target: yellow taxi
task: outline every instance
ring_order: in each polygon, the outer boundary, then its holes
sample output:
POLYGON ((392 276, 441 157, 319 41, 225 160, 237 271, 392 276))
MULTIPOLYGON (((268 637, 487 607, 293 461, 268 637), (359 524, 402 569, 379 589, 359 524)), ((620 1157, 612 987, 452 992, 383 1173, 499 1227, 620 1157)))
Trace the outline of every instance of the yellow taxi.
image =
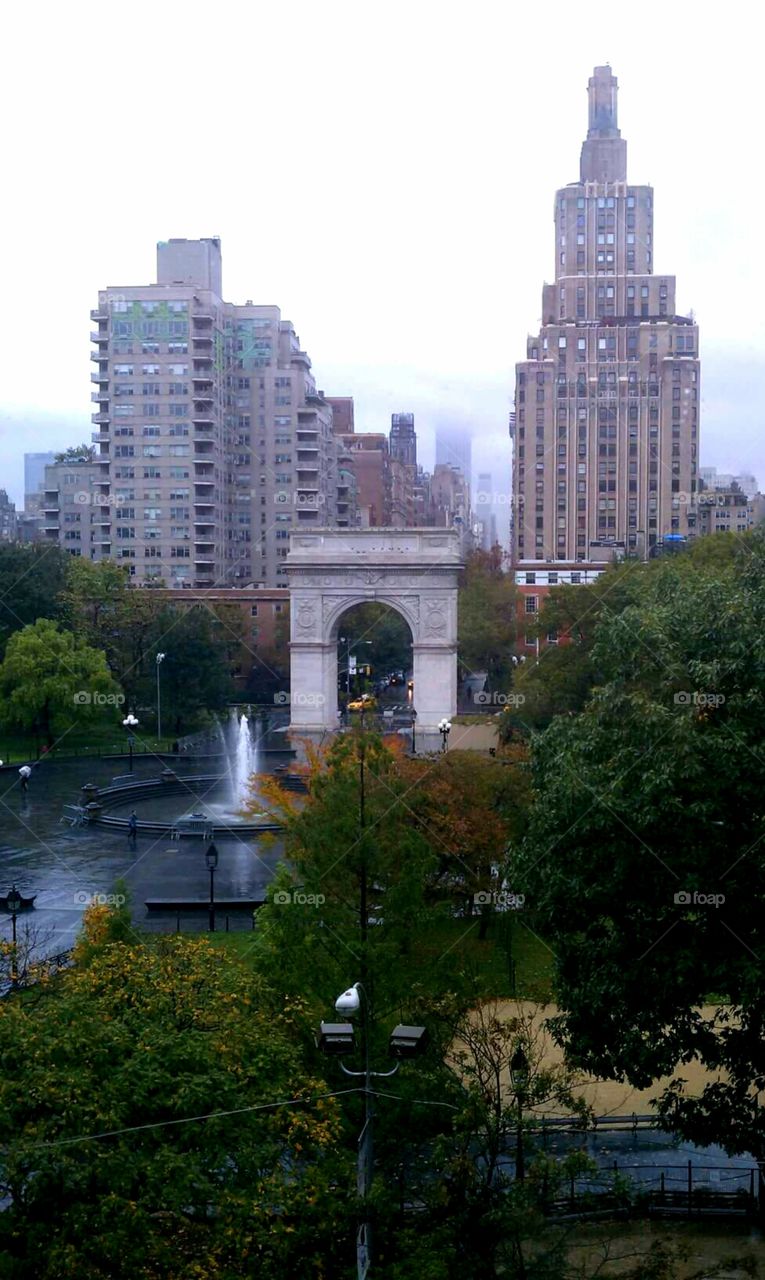
POLYGON ((347 707, 348 711, 369 711, 377 708, 377 702, 374 696, 370 694, 363 694, 348 703, 347 707))

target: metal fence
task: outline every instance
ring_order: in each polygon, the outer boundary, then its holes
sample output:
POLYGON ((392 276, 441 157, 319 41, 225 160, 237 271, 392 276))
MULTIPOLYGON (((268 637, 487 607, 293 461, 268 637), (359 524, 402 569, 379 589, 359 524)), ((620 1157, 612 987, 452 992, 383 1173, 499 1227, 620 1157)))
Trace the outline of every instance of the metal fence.
POLYGON ((712 1166, 697 1164, 690 1160, 680 1165, 661 1163, 624 1163, 614 1160, 611 1165, 592 1173, 569 1177, 565 1185, 542 1189, 542 1201, 545 1213, 552 1217, 578 1217, 621 1210, 626 1213, 646 1214, 652 1217, 682 1217, 691 1219, 721 1217, 754 1219, 763 1208, 763 1180, 759 1170, 751 1165, 712 1166))

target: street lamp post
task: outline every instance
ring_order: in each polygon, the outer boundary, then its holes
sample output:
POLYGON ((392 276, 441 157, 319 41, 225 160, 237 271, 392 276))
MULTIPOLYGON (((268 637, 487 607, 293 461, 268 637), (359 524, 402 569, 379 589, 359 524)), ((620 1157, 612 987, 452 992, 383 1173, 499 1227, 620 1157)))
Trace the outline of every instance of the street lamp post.
POLYGON ((156 674, 157 696, 157 732, 158 742, 161 748, 161 704, 160 681, 160 667, 167 654, 163 652, 156 653, 156 674))
POLYGON ((210 873, 209 923, 209 931, 215 931, 215 911, 214 888, 214 876, 215 870, 218 864, 218 852, 214 843, 210 843, 205 855, 206 863, 210 873))
POLYGON ((451 723, 447 717, 443 717, 437 727, 442 736, 442 752, 447 752, 448 738, 452 727, 451 723))
POLYGON ((517 1103, 516 1154, 516 1179, 522 1182, 525 1176, 525 1168, 522 1126, 523 1118, 523 1106, 525 1090, 528 1082, 529 1062, 523 1047, 518 1045, 509 1063, 511 1081, 515 1092, 517 1103))
POLYGON ((129 749, 129 772, 133 773, 133 744, 134 740, 133 731, 138 726, 139 722, 137 718, 131 713, 129 713, 123 720, 123 726, 126 730, 129 749))
MULTIPOLYGON (((347 1076, 363 1077, 365 1106, 364 1124, 358 1142, 357 1190, 362 1203, 362 1215, 357 1234, 357 1280, 365 1280, 370 1272, 372 1249, 372 1236, 368 1205, 373 1176, 373 1122, 374 1118, 372 1080, 376 1078, 387 1078, 395 1074, 402 1060, 418 1056, 428 1045, 428 1033, 425 1027, 398 1024, 390 1035, 389 1052, 397 1061, 390 1071, 372 1071, 370 1067, 370 1011, 367 991, 362 983, 357 982, 338 997, 335 1003, 336 1012, 350 1019, 362 1009, 362 1054, 364 1069, 360 1071, 350 1070, 341 1060, 340 1067, 347 1076)), ((353 1025, 349 1022, 332 1024, 322 1023, 317 1044, 322 1051, 333 1056, 354 1052, 353 1025)))
POLYGON ((11 985, 14 990, 18 987, 17 937, 17 915, 21 908, 22 902, 21 895, 14 884, 6 896, 7 908, 11 915, 12 925, 11 981, 11 985))
POLYGON ((417 714, 413 705, 412 707, 411 714, 412 718, 411 725, 412 729, 411 744, 411 750, 413 755, 416 754, 415 739, 415 725, 417 714))
MULTIPOLYGON (((345 637, 339 636, 339 642, 346 645, 346 693, 350 696, 350 662, 352 641, 350 637, 345 637)), ((371 645, 373 641, 367 641, 361 640, 354 643, 371 645)))

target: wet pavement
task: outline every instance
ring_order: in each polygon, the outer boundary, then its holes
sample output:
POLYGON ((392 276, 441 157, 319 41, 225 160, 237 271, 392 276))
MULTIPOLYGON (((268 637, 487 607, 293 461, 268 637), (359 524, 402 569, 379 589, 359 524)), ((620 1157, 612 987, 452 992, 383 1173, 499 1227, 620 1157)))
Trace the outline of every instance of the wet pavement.
MULTIPOLYGON (((88 781, 103 787, 126 777, 126 760, 76 760, 62 762, 44 761, 34 768, 27 795, 21 793, 17 770, 0 772, 0 893, 15 884, 24 895, 37 894, 35 909, 18 916, 19 939, 30 928, 37 938, 36 950, 52 955, 73 945, 85 907, 93 894, 112 895, 116 878, 124 877, 129 887, 134 921, 142 929, 207 928, 207 915, 203 912, 146 916, 145 898, 187 898, 208 900, 209 876, 204 857, 206 846, 198 836, 171 843, 167 836, 138 836, 133 850, 124 834, 95 827, 73 828, 62 822, 63 805, 80 803, 80 787, 88 781)), ((261 897, 282 854, 281 841, 262 837, 238 837, 233 827, 230 835, 215 839, 220 859, 215 874, 216 898, 261 897)), ((139 818, 152 815, 173 817, 190 810, 189 796, 178 795, 134 804, 139 818)), ((133 779, 158 777, 164 764, 156 760, 135 760, 133 779)), ((251 912, 232 912, 228 926, 232 928, 252 928, 251 912)), ((283 754, 261 759, 261 771, 268 772, 285 761, 283 754)), ((10 938, 11 920, 0 915, 0 936, 10 938)), ((199 767, 189 760, 188 773, 210 773, 209 761, 199 767)), ((219 798, 207 788, 200 792, 199 801, 219 798)), ((218 928, 225 928, 225 919, 218 920, 218 928)), ((113 810, 127 817, 128 810, 113 810)))

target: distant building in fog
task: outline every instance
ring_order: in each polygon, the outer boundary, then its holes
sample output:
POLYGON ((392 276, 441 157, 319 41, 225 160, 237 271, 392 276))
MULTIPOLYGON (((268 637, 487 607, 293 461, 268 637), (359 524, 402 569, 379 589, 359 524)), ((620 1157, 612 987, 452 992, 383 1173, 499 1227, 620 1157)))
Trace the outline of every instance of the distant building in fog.
POLYGON ((463 424, 453 422, 437 424, 435 434, 435 464, 459 468, 466 481, 470 484, 472 473, 472 444, 470 428, 463 424))
POLYGON ((483 550, 488 551, 497 540, 497 525, 494 507, 493 481, 491 473, 481 473, 478 477, 478 486, 475 498, 475 515, 476 545, 483 550))
POLYGON ((55 463, 55 455, 54 451, 24 453, 24 499, 25 512, 34 513, 39 510, 42 491, 45 479, 45 467, 55 463))
POLYGON ((747 497, 751 498, 759 491, 757 482, 755 477, 747 472, 736 475, 728 473, 718 473, 717 467, 700 467, 700 478, 706 489, 722 491, 730 491, 737 485, 747 497))
POLYGON ((9 498, 6 489, 0 489, 0 541, 7 542, 12 542, 16 540, 17 532, 16 524, 17 520, 15 504, 9 498))

